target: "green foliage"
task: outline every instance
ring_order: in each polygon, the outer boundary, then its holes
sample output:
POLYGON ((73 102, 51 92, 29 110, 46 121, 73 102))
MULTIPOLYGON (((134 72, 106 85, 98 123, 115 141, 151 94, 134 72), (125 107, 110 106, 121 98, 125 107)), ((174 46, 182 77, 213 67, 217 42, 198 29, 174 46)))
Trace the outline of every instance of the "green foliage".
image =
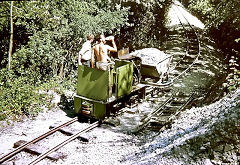
POLYGON ((209 28, 213 27, 217 29, 223 24, 229 23, 230 27, 233 26, 239 30, 240 14, 239 15, 240 8, 239 10, 240 4, 235 0, 224 1, 208 0, 196 0, 198 1, 193 0, 189 0, 189 7, 194 11, 200 15, 206 24, 209 28))
POLYGON ((9 23, 8 24, 10 9, 10 2, 0 2, 0 30, 1 32, 4 28, 6 24, 7 26, 9 23))
MULTIPOLYGON (((240 5, 239 1, 233 0, 227 0, 229 1, 223 0, 222 1, 216 0, 190 0, 185 4, 188 4, 190 9, 199 15, 199 16, 204 22, 206 26, 210 36, 215 40, 218 45, 226 54, 226 59, 229 59, 235 56, 239 58, 240 52, 239 42, 240 30, 240 5)), ((226 79, 225 85, 227 86, 229 91, 235 90, 240 87, 240 77, 239 79, 240 74, 238 70, 238 63, 236 66, 233 58, 229 62, 230 72, 226 79)))
POLYGON ((74 84, 70 81, 64 81, 62 85, 59 84, 56 76, 52 78, 47 82, 36 85, 32 85, 33 80, 29 79, 28 76, 23 75, 19 76, 14 75, 13 72, 8 72, 6 69, 0 70, 0 100, 1 98, 0 107, 0 120, 6 119, 17 119, 15 120, 21 119, 21 115, 28 115, 35 116, 38 112, 42 111, 42 107, 45 105, 50 109, 54 106, 56 106, 52 103, 53 95, 47 91, 51 91, 55 93, 61 95, 65 89, 69 89, 73 90, 74 84))
POLYGON ((100 3, 100 1, 90 0, 86 1, 68 0, 55 0, 51 1, 15 1, 13 10, 14 24, 14 38, 15 42, 14 53, 12 57, 12 71, 9 73, 4 69, 7 62, 7 53, 9 42, 9 12, 10 2, 0 2, 0 32, 1 36, 0 41, 0 70, 0 108, 0 118, 3 119, 9 116, 18 116, 24 114, 33 114, 40 110, 40 99, 44 103, 46 100, 51 107, 51 97, 46 95, 39 94, 38 90, 44 90, 53 89, 61 93, 64 88, 73 89, 75 86, 72 80, 76 80, 77 66, 77 54, 80 49, 82 44, 86 38, 87 34, 91 33, 95 34, 100 33, 119 33, 121 27, 125 25, 128 19, 128 9, 121 7, 109 1, 103 1, 104 3, 100 3), (60 87, 58 83, 64 79, 65 78, 60 87))
POLYGON ((240 35, 240 4, 239 2, 235 0, 231 0, 227 1, 225 0, 221 1, 215 0, 189 0, 189 2, 188 0, 189 8, 199 15, 199 18, 204 21, 209 31, 209 34, 212 35, 222 49, 223 50, 227 52, 231 52, 233 49, 240 52, 240 48, 237 42, 240 35))
POLYGON ((237 42, 237 44, 240 40, 240 38, 236 39, 235 38, 235 42, 237 42))
POLYGON ((161 48, 162 50, 162 45, 161 43, 165 38, 164 34, 166 33, 165 20, 166 22, 166 14, 170 5, 172 1, 170 0, 157 0, 153 1, 145 0, 139 1, 135 0, 131 0, 131 1, 122 2, 121 6, 130 6, 130 11, 129 20, 128 22, 130 26, 125 27, 121 29, 122 34, 120 36, 123 48, 124 47, 128 47, 131 49, 129 50, 134 50, 148 47, 152 47, 161 48))
MULTIPOLYGON (((7 53, 9 42, 9 12, 10 2, 1 2, 0 9, 0 28, 1 34, 6 34, 0 41, 1 46, 0 56, 1 68, 0 79, 1 119, 11 115, 33 114, 39 110, 38 104, 42 99, 47 100, 50 107, 51 103, 51 97, 46 95, 39 94, 39 90, 46 90, 53 89, 60 93, 65 89, 73 89, 76 83, 77 67, 77 54, 86 38, 87 34, 91 33, 95 34, 102 33, 116 35, 125 43, 132 42, 133 48, 151 46, 160 38, 163 33, 158 31, 164 24, 163 20, 165 11, 164 6, 170 3, 170 0, 159 0, 158 2, 145 0, 135 2, 131 1, 125 3, 120 0, 87 0, 83 1, 73 0, 57 0, 47 1, 43 1, 15 1, 13 10, 14 22, 14 38, 15 44, 14 53, 12 57, 12 72, 8 74, 4 68, 7 61, 7 53), (132 15, 129 16, 129 3, 130 3, 132 15), (31 108, 36 105, 36 110, 31 108), (120 33, 126 33, 126 35, 120 35, 120 33), (154 41, 149 39, 154 37, 154 41), (61 81, 61 86, 57 83, 61 81)), ((154 44, 159 46, 159 43, 154 44)))
POLYGON ((16 3, 13 13, 15 20, 15 27, 24 27, 28 33, 28 37, 29 41, 27 45, 23 45, 20 49, 16 51, 13 57, 13 68, 18 74, 22 74, 22 72, 35 72, 34 76, 35 81, 47 79, 50 77, 57 75, 65 77, 71 73, 77 66, 77 54, 80 49, 83 42, 88 34, 91 33, 95 34, 103 32, 107 33, 111 33, 117 29, 120 29, 127 21, 128 12, 127 8, 111 8, 111 10, 107 7, 103 8, 99 8, 95 2, 96 1, 91 1, 87 2, 74 0, 67 0, 63 1, 23 1, 16 3))
POLYGON ((3 68, 0 72, 0 101, 1 99, 0 106, 0 120, 2 120, 6 118, 12 116, 10 117, 16 118, 21 115, 26 114, 30 114, 32 115, 41 109, 40 108, 39 95, 35 93, 35 87, 30 84, 28 78, 23 76, 19 77, 16 76, 10 72, 8 72, 4 69, 3 68), (32 111, 34 106, 34 111, 32 111))
MULTIPOLYGON (((226 87, 227 85, 228 91, 233 91, 239 88, 240 88, 240 71, 236 69, 231 69, 234 71, 229 74, 228 75, 226 79, 226 85, 225 83, 226 87)), ((232 60, 229 60, 231 61, 230 64, 233 67, 231 68, 236 68, 236 66, 233 66, 237 64, 232 60)))

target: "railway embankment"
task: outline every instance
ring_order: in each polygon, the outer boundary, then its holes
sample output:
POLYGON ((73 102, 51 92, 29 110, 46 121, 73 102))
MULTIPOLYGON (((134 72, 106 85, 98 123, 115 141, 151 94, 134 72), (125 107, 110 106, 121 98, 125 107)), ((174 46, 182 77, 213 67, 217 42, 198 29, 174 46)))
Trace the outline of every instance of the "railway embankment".
MULTIPOLYGON (((68 156, 56 161, 46 159, 38 164, 131 164, 150 164, 154 163, 163 164, 221 164, 225 163, 232 164, 238 164, 240 159, 240 139, 239 135, 240 129, 240 89, 207 106, 201 107, 194 107, 181 112, 179 116, 175 119, 171 128, 161 132, 157 132, 147 135, 137 135, 126 134, 120 131, 117 131, 111 128, 112 126, 104 124, 100 127, 93 130, 85 135, 89 139, 88 143, 75 140, 57 151, 68 156)), ((47 110, 33 119, 26 119, 22 122, 17 122, 1 129, 0 140, 0 156, 12 150, 13 144, 19 140, 30 140, 48 130, 49 126, 56 122, 61 123, 70 119, 68 115, 70 112, 63 111, 58 105, 50 111, 47 110)), ((25 164, 36 157, 36 156, 23 152, 18 154, 13 158, 4 164, 25 164)), ((51 140, 48 145, 49 147, 57 144, 65 138, 60 132, 51 136, 46 140, 51 140)), ((70 127, 73 129, 81 129, 86 123, 76 123, 70 127)), ((71 99, 71 94, 67 98, 71 99)), ((56 95, 54 97, 60 97, 56 95)))
MULTIPOLYGON (((215 88, 208 88, 210 93, 214 93, 214 98, 206 101, 196 107, 189 108, 181 112, 178 117, 174 119, 170 128, 163 131, 143 132, 137 135, 128 134, 123 131, 114 129, 112 125, 104 124, 99 127, 83 135, 88 139, 88 142, 82 142, 77 139, 57 151, 67 156, 57 161, 45 159, 38 164, 136 164, 240 164, 240 135, 240 114, 239 109, 240 101, 240 89, 220 99, 216 96, 216 92, 215 88)), ((50 92, 52 100, 52 104, 57 105, 49 109, 45 108, 45 111, 32 118, 26 118, 19 122, 15 122, 11 125, 7 125, 0 123, 1 127, 0 132, 0 157, 12 150, 14 143, 20 140, 29 141, 43 133, 49 130, 49 126, 67 121, 73 117, 73 96, 72 92, 68 92, 61 96, 50 92)), ((184 88, 189 89, 190 86, 202 85, 208 83, 213 84, 208 75, 219 75, 219 67, 216 59, 214 65, 210 63, 211 67, 215 68, 216 72, 210 72, 209 66, 205 64, 207 62, 204 58, 198 64, 204 68, 194 70, 194 73, 187 77, 188 83, 184 88), (203 66, 201 62, 205 61, 203 66)), ((5 164, 27 164, 38 156, 22 152, 4 163, 5 164)), ((64 140, 66 136, 59 132, 43 140, 49 149, 64 140)), ((78 122, 69 126, 70 129, 79 130, 83 128, 87 123, 78 122)), ((213 48, 208 52, 203 50, 202 56, 212 54, 213 48)), ((179 24, 176 18, 176 24, 179 24)), ((214 81, 218 82, 218 79, 214 81)))
POLYGON ((194 107, 183 112, 180 115, 174 122, 171 128, 161 133, 154 138, 154 140, 145 144, 142 151, 132 157, 130 155, 129 159, 130 164, 135 164, 135 162, 139 162, 149 164, 155 163, 164 164, 225 164, 239 164, 240 160, 240 113, 240 90, 236 90, 236 91, 228 95, 216 102, 207 106, 201 107, 194 107))

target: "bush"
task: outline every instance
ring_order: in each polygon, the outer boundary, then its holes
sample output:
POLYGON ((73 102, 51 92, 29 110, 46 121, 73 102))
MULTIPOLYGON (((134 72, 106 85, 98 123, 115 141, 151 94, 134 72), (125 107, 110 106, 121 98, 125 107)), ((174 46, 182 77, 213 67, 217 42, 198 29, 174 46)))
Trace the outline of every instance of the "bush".
POLYGON ((35 86, 31 85, 29 82, 28 78, 22 76, 18 77, 14 75, 10 72, 8 72, 4 69, 3 68, 0 72, 0 101, 1 99, 0 106, 0 120, 2 120, 9 117, 16 118, 16 119, 23 114, 32 115, 36 114, 40 109, 40 97, 35 91, 35 86))
POLYGON ((206 26, 209 31, 209 33, 217 42, 220 48, 225 52, 232 52, 232 50, 239 51, 240 51, 239 45, 237 42, 239 38, 240 32, 240 16, 239 12, 240 4, 238 1, 234 0, 224 1, 202 0, 188 0, 188 7, 195 13, 197 13, 206 26))
POLYGON ((16 29, 19 27, 25 27, 28 35, 27 44, 22 46, 14 52, 12 62, 12 69, 19 74, 26 72, 30 72, 34 73, 34 81, 48 79, 54 76, 59 76, 64 78, 71 74, 75 70, 77 69, 77 62, 78 52, 81 48, 83 42, 85 41, 87 34, 91 33, 95 34, 102 33, 117 33, 120 28, 126 24, 128 13, 128 8, 120 8, 114 7, 110 9, 106 6, 102 8, 98 7, 93 0, 89 0, 89 2, 85 2, 73 0, 58 1, 54 0, 55 1, 29 1, 18 3, 17 2, 18 8, 14 8, 16 13, 15 24, 16 29))
MULTIPOLYGON (((76 81, 77 65, 77 54, 86 38, 87 34, 91 33, 96 34, 101 32, 106 33, 118 33, 120 28, 126 24, 128 17, 128 9, 115 6, 108 7, 105 3, 100 7, 99 4, 103 4, 94 0, 83 1, 71 0, 60 1, 54 0, 52 1, 23 1, 15 2, 13 11, 14 17, 14 40, 25 41, 16 46, 13 52, 11 64, 11 72, 7 71, 3 68, 7 62, 8 39, 7 35, 4 39, 0 39, 0 43, 6 43, 0 46, 4 51, 0 51, 0 68, 0 101, 0 120, 13 116, 15 118, 24 114, 33 115, 37 113, 41 108, 41 100, 47 100, 47 105, 51 105, 51 96, 43 98, 45 95, 39 94, 40 89, 44 91, 51 88, 56 89, 60 93, 62 89, 57 82, 62 81, 61 85, 65 88, 72 89, 74 88, 72 80, 76 81), (25 30, 21 30, 22 38, 16 38, 16 33, 20 28, 25 30)), ((9 34, 9 29, 5 25, 9 20, 9 15, 4 13, 9 12, 10 2, 3 2, 0 7, 0 11, 7 11, 1 13, 0 26, 1 35, 2 34, 9 34)))

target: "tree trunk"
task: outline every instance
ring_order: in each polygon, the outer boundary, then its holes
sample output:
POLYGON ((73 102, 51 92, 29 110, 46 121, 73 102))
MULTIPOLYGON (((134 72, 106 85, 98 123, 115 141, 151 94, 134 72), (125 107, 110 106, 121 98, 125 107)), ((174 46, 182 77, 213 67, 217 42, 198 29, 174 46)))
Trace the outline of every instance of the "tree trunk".
POLYGON ((61 64, 59 73, 59 77, 62 79, 63 79, 64 73, 64 64, 61 64))
POLYGON ((8 62, 8 71, 10 71, 11 67, 11 59, 12 55, 13 41, 13 15, 12 17, 13 3, 15 1, 11 1, 10 17, 10 24, 11 28, 10 39, 9 49, 8 62))

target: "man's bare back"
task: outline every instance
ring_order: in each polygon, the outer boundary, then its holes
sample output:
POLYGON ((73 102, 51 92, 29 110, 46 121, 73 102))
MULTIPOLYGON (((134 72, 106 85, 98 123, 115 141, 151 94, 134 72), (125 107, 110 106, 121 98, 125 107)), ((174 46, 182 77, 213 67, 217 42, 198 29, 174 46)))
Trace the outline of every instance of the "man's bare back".
POLYGON ((105 44, 106 42, 105 37, 104 35, 100 35, 99 41, 97 42, 100 42, 96 45, 95 45, 93 49, 94 49, 94 53, 97 59, 97 62, 111 62, 111 60, 108 55, 108 51, 113 52, 117 52, 117 48, 113 37, 112 36, 111 40, 113 47, 110 46, 105 44))

